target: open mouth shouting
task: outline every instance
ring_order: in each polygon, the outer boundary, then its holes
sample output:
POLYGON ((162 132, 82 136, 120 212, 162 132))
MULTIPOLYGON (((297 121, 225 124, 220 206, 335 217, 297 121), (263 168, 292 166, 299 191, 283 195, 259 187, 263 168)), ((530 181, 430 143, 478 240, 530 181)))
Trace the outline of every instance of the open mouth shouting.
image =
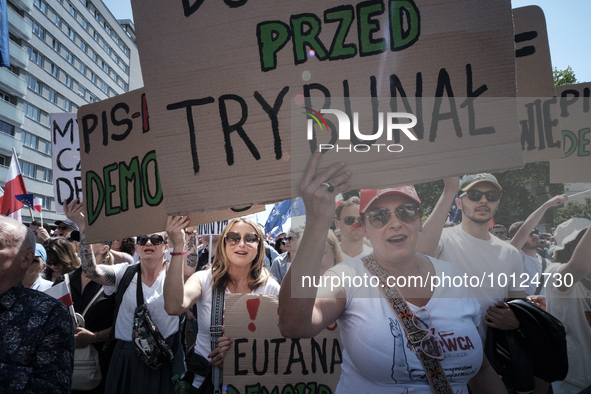
POLYGON ((405 242, 408 237, 405 235, 396 235, 389 238, 388 238, 387 242, 391 244, 401 244, 405 242))

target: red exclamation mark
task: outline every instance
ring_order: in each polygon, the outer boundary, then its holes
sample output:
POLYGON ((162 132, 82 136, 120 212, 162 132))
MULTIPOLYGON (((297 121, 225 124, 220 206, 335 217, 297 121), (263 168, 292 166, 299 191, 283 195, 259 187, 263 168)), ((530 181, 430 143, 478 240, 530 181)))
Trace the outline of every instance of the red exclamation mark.
MULTIPOLYGON (((260 304, 260 299, 258 298, 254 298, 256 299, 250 299, 246 301, 246 304, 249 315, 251 320, 256 320, 257 315, 260 304)), ((248 326, 248 329, 252 332, 256 331, 256 326, 254 322, 250 322, 248 326)))

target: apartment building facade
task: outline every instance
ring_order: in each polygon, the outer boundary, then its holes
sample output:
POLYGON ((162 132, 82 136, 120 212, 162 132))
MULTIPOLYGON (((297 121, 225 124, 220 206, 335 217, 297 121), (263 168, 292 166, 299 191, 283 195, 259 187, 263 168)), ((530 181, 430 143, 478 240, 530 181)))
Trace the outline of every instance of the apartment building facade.
MULTIPOLYGON (((0 186, 4 185, 12 154, 12 148, 16 151, 28 192, 43 200, 43 218, 50 224, 64 216, 56 214, 51 153, 50 113, 65 112, 75 112, 83 105, 112 97, 143 86, 133 24, 130 20, 117 21, 101 0, 7 0, 8 7, 10 68, 0 67, 0 186)), ((32 221, 26 207, 22 212, 24 223, 32 221)))

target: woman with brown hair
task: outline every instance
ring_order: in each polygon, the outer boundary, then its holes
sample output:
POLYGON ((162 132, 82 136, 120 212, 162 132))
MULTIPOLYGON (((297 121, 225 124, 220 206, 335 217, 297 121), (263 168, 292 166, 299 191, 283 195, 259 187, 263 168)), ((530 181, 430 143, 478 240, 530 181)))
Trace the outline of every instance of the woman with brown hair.
POLYGON ((53 282, 61 275, 68 273, 80 267, 80 262, 72 245, 69 241, 62 237, 61 237, 47 239, 43 244, 43 245, 47 252, 47 267, 44 273, 44 278, 53 282))
MULTIPOLYGON (((232 340, 226 337, 219 337, 217 350, 211 351, 210 330, 214 289, 223 293, 279 294, 279 285, 271 276, 265 265, 265 251, 263 234, 258 226, 249 220, 240 218, 230 221, 221 234, 212 265, 195 273, 184 283, 183 263, 181 259, 172 259, 164 284, 164 296, 165 310, 171 315, 180 315, 192 305, 197 303, 199 333, 197 334, 194 351, 205 366, 222 367, 225 353, 229 350, 232 340)), ((177 250, 184 250, 185 239, 181 229, 188 225, 187 217, 174 217, 167 225, 167 230, 177 250)), ((207 376, 202 376, 195 374, 192 387, 189 393, 196 393, 201 386, 211 384, 207 376)))

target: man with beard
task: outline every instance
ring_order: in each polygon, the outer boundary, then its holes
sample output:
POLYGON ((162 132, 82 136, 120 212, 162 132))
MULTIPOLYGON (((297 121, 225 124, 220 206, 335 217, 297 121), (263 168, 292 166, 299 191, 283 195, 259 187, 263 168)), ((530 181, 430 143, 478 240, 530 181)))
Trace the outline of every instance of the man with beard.
POLYGON ((544 295, 543 280, 541 274, 549 263, 545 258, 537 253, 537 249, 541 246, 539 235, 535 227, 549 208, 558 206, 567 202, 569 197, 565 194, 554 197, 543 204, 524 221, 517 222, 511 225, 509 232, 511 239, 510 243, 519 250, 523 265, 524 272, 528 274, 529 280, 528 282, 529 286, 525 290, 527 296, 536 295, 544 295), (539 282, 538 284, 531 282, 539 282))
POLYGON ((418 252, 452 263, 466 273, 468 278, 477 277, 479 284, 473 279, 464 284, 470 287, 481 306, 481 316, 483 320, 479 327, 479 332, 484 343, 487 326, 504 330, 518 329, 520 324, 515 315, 505 301, 510 298, 525 298, 525 291, 519 287, 523 267, 518 251, 507 242, 499 239, 488 231, 490 221, 498 210, 502 189, 494 175, 486 174, 467 175, 462 178, 458 188, 458 178, 454 177, 445 179, 444 190, 433 212, 425 223, 424 228, 419 240, 418 252), (457 192, 457 197, 455 201, 458 208, 462 210, 462 222, 458 226, 443 228, 449 209, 457 192), (510 278, 515 273, 516 281, 510 278))
POLYGON ((341 242, 340 244, 343 255, 344 261, 365 256, 372 252, 371 248, 364 244, 364 235, 358 220, 360 215, 359 210, 360 202, 359 197, 353 196, 340 204, 336 209, 336 214, 335 227, 340 231, 341 237, 341 242))

